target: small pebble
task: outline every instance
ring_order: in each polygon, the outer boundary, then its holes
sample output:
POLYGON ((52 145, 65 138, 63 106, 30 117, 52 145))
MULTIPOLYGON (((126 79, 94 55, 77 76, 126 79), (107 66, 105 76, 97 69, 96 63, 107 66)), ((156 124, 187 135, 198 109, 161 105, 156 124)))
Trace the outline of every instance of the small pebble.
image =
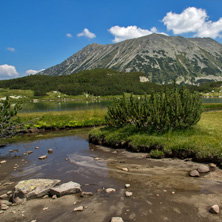
POLYGON ((125 194, 126 197, 130 197, 134 194, 132 192, 126 191, 125 194))
POLYGON ((130 170, 127 168, 123 168, 120 170, 127 172, 130 170))
POLYGON ((173 195, 176 193, 173 191, 172 194, 173 195))
POLYGON ((83 211, 84 207, 83 209, 83 206, 79 206, 79 207, 73 209, 74 212, 81 211, 83 211))
POLYGON ((125 188, 129 188, 130 186, 130 184, 125 184, 125 188))
POLYGON ((48 210, 48 207, 44 207, 43 210, 43 211, 48 210))
POLYGON ((35 147, 35 149, 39 149, 39 147, 35 147))
POLYGON ((2 160, 1 162, 0 160, 0 164, 3 164, 7 162, 6 160, 2 160))

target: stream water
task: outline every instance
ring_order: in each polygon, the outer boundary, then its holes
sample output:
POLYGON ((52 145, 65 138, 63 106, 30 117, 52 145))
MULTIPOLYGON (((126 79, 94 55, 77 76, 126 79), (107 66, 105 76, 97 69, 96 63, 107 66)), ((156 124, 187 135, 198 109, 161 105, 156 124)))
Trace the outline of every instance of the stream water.
POLYGON ((121 149, 115 150, 100 146, 95 146, 88 143, 87 138, 88 129, 82 129, 27 136, 23 136, 26 142, 21 142, 9 145, 0 149, 0 160, 6 160, 7 162, 0 165, 0 195, 12 189, 18 181, 26 179, 39 178, 60 179, 62 183, 72 181, 80 183, 83 191, 92 191, 94 196, 86 198, 82 198, 77 195, 70 195, 59 198, 55 200, 48 199, 34 200, 29 200, 26 204, 12 207, 0 216, 0 221, 30 221, 34 220, 38 221, 93 221, 91 222, 109 221, 114 216, 120 216, 125 221, 153 222, 168 221, 192 222, 221 221, 222 215, 213 215, 208 212, 210 206, 214 204, 222 205, 221 190, 222 192, 222 175, 221 170, 217 168, 210 173, 203 175, 199 178, 192 178, 188 176, 188 172, 193 169, 197 168, 200 164, 189 161, 174 159, 166 159, 158 160, 146 158, 147 154, 143 153, 131 153, 121 149), (84 211, 77 213, 72 211, 74 207, 79 205, 85 206, 84 211), (116 192, 109 194, 105 193, 104 188, 111 188, 116 188, 116 192), (133 192, 133 197, 125 197, 125 190, 133 192), (38 157, 46 154, 48 158, 44 160, 39 160, 38 157), (47 153, 48 149, 54 149, 52 154, 47 153), (130 188, 125 189, 125 184, 131 184, 130 188), (122 168, 129 168, 128 172, 123 171, 122 168), (32 151, 31 155, 26 155, 27 151, 32 151), (48 207, 48 210, 43 211, 43 207, 48 207), (16 163, 19 167, 14 169, 16 163), (39 146, 39 150, 34 148, 39 146), (100 158, 95 161, 95 157, 100 158), (74 201, 78 203, 74 206, 74 201), (17 211, 14 215, 13 211, 17 211))

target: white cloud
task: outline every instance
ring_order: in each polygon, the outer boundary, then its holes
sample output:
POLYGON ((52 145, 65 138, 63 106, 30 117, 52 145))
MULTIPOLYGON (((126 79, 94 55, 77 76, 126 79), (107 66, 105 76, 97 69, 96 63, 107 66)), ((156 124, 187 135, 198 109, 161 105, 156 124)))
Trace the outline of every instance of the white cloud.
POLYGON ((136 26, 126 26, 128 27, 113 26, 108 30, 111 34, 115 36, 113 42, 118 42, 123 41, 129 39, 136 38, 152 34, 153 33, 157 33, 167 35, 166 33, 159 33, 156 28, 156 27, 151 28, 151 30, 150 31, 146 29, 142 29, 136 26))
POLYGON ((73 38, 72 34, 68 33, 66 35, 67 38, 73 38))
POLYGON ((28 75, 36 74, 44 70, 45 69, 37 70, 29 69, 31 70, 27 70, 25 73, 28 75))
POLYGON ((211 38, 221 37, 222 27, 222 18, 221 18, 217 21, 216 22, 208 21, 209 16, 208 18, 207 12, 203 9, 198 9, 194 7, 190 7, 186 9, 182 12, 183 13, 177 14, 172 12, 168 12, 164 18, 163 17, 162 21, 166 26, 168 30, 172 30, 174 34, 179 34, 193 32, 195 37, 213 37, 211 38))
POLYGON ((97 36, 95 34, 91 32, 86 28, 83 30, 83 32, 77 34, 78 37, 84 36, 90 38, 94 38, 97 36))
POLYGON ((5 64, 4 65, 0 65, 0 78, 16 77, 18 77, 18 72, 17 72, 15 67, 11 65, 5 64))
POLYGON ((7 48, 5 49, 11 52, 15 52, 15 48, 11 47, 9 47, 7 48))

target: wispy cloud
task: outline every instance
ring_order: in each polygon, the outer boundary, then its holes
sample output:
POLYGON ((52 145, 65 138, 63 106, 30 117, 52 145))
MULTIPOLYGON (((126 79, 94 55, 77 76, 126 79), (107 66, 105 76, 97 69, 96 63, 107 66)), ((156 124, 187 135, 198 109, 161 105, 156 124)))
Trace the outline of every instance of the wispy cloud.
POLYGON ((78 37, 80 37, 84 36, 92 39, 93 38, 97 37, 96 36, 95 34, 91 32, 86 28, 83 30, 83 32, 77 34, 78 37))
POLYGON ((16 70, 15 66, 10 65, 6 64, 2 65, 0 65, 0 78, 2 79, 12 77, 18 77, 18 72, 16 70))
POLYGON ((67 38, 73 38, 72 34, 68 33, 66 35, 67 38))
POLYGON ((15 48, 11 47, 8 47, 5 49, 11 52, 15 52, 15 48))
POLYGON ((152 34, 153 33, 157 33, 167 35, 166 33, 158 32, 156 27, 151 28, 151 30, 143 29, 140 28, 136 26, 126 26, 128 27, 112 26, 108 31, 115 37, 113 41, 114 42, 118 42, 123 41, 129 39, 136 38, 152 34))
POLYGON ((44 70, 45 69, 37 70, 29 69, 31 70, 27 70, 25 73, 28 75, 31 75, 36 74, 44 70))
POLYGON ((162 22, 166 25, 167 29, 173 31, 174 34, 179 34, 193 32, 195 37, 210 37, 214 38, 218 37, 222 37, 222 16, 218 21, 212 22, 214 21, 209 20, 208 21, 209 17, 204 9, 192 7, 188 7, 190 8, 185 9, 182 13, 178 14, 172 12, 168 12, 164 18, 163 17, 162 22))

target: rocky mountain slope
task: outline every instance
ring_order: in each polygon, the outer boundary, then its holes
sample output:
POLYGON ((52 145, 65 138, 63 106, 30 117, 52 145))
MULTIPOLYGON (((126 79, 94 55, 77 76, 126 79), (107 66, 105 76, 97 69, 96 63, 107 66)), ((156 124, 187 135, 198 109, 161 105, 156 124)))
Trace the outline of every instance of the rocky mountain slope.
POLYGON ((139 71, 145 73, 150 81, 160 83, 168 83, 175 79, 179 82, 192 83, 196 83, 207 80, 222 81, 222 44, 210 38, 189 38, 169 36, 158 34, 152 34, 147 36, 128 40, 115 44, 101 45, 95 43, 87 46, 67 59, 62 63, 49 68, 40 73, 44 75, 68 75, 83 70, 88 70, 98 68, 105 68, 128 72, 134 72, 139 71))

